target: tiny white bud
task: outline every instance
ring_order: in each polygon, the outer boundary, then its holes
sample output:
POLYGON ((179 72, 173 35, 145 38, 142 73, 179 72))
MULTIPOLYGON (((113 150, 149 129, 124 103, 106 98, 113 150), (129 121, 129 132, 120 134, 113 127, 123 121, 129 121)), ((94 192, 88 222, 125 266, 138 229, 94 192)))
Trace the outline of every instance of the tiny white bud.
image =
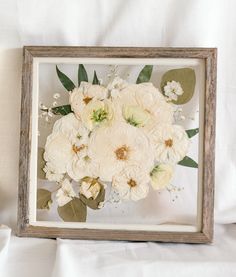
POLYGON ((53 96, 54 99, 56 99, 60 98, 60 94, 59 93, 55 93, 53 96))

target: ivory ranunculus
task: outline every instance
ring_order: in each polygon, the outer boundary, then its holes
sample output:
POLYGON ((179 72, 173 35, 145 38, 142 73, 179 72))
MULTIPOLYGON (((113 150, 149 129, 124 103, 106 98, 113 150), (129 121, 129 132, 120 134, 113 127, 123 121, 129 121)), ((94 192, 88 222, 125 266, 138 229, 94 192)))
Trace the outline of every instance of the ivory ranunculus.
POLYGON ((155 157, 158 162, 162 163, 175 164, 182 160, 186 155, 189 149, 190 141, 183 127, 179 125, 159 124, 152 131, 149 135, 155 148, 155 157))
POLYGON ((75 114, 77 118, 80 118, 83 113, 83 110, 90 101, 94 99, 99 100, 103 100, 107 98, 108 94, 108 90, 104 87, 100 85, 94 85, 90 83, 86 82, 81 82, 80 86, 79 87, 74 89, 70 94, 70 99, 69 101, 71 105, 71 107, 75 114))
POLYGON ((149 121, 151 116, 150 117, 150 113, 146 111, 139 106, 131 106, 125 105, 123 108, 123 116, 125 120, 127 123, 136 127, 143 127, 148 124, 149 121))
POLYGON ((154 157, 152 145, 146 135, 140 129, 125 123, 117 123, 109 128, 100 128, 94 131, 91 135, 88 146, 88 154, 91 158, 95 162, 99 165, 99 174, 100 178, 104 181, 111 181, 113 176, 129 165, 137 164, 149 169, 149 172, 153 168, 154 162, 154 157))
POLYGON ((68 179, 64 179, 61 184, 61 188, 57 191, 56 198, 56 200, 59 206, 63 206, 65 205, 73 199, 76 195, 76 194, 73 189, 72 185, 68 179))
POLYGON ((81 115, 81 119, 85 126, 90 130, 92 130, 96 127, 104 125, 108 126, 112 123, 114 116, 114 110, 112 102, 109 100, 102 100, 104 101, 98 100, 91 100, 86 106, 83 111, 83 114, 81 115))
POLYGON ((159 164, 152 170, 150 174, 151 178, 151 184, 154 190, 159 190, 166 188, 169 185, 174 173, 173 166, 168 164, 159 164))
POLYGON ((145 169, 141 166, 130 166, 126 167, 120 172, 114 175, 112 179, 112 186, 114 190, 118 193, 121 199, 137 201, 144 198, 148 195, 149 189, 150 176, 149 176, 148 172, 144 170, 145 169))

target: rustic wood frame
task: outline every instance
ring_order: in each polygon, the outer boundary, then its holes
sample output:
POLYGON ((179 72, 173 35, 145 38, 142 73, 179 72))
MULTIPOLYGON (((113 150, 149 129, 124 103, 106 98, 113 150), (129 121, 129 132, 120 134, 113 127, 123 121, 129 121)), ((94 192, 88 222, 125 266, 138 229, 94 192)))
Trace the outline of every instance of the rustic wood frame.
POLYGON ((19 172, 18 213, 18 236, 40 237, 57 238, 55 237, 78 239, 97 239, 147 241, 180 242, 191 243, 207 243, 212 241, 213 237, 213 213, 214 191, 214 156, 215 134, 216 82, 217 48, 151 48, 121 47, 59 47, 27 46, 22 50, 24 51, 22 86, 21 115, 20 150, 19 172), (32 118, 31 114, 32 106, 32 87, 33 57, 69 57, 119 58, 193 58, 204 59, 205 63, 205 94, 203 148, 203 163, 202 214, 202 229, 198 232, 170 232, 148 231, 107 230, 69 228, 47 227, 33 226, 29 225, 28 213, 29 201, 29 176, 31 145, 31 128, 32 118))

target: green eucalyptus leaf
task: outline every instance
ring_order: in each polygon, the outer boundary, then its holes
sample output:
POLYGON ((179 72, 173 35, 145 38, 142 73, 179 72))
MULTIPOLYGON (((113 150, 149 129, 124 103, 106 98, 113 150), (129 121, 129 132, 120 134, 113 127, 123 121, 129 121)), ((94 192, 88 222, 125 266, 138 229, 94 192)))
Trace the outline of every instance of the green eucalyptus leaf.
POLYGON ((88 76, 85 68, 83 64, 81 64, 79 65, 78 74, 78 84, 79 86, 82 81, 88 82, 88 76))
POLYGON ((177 163, 180 165, 188 167, 197 168, 198 168, 198 165, 194 160, 187 156, 185 156, 184 159, 177 163))
POLYGON ((44 149, 40 147, 38 149, 38 155, 37 170, 37 177, 40 179, 46 179, 46 175, 44 171, 43 170, 44 166, 45 168, 46 163, 43 157, 44 153, 44 149))
POLYGON ((193 69, 189 68, 182 68, 178 69, 175 69, 167 71, 163 76, 161 82, 161 90, 164 95, 164 87, 166 86, 167 82, 175 81, 180 83, 184 93, 178 97, 177 101, 171 101, 175 104, 184 104, 190 101, 194 94, 196 79, 195 71, 193 69))
POLYGON ((94 71, 94 75, 92 84, 96 84, 100 85, 100 83, 97 76, 96 71, 94 71))
POLYGON ((52 110, 53 114, 58 115, 66 115, 74 111, 71 110, 71 105, 63 105, 61 106, 54 107, 50 110, 52 110))
POLYGON ((83 203, 87 206, 92 209, 99 209, 99 204, 100 202, 104 202, 105 196, 105 190, 103 185, 101 185, 101 189, 96 199, 90 198, 89 199, 87 198, 82 194, 80 194, 80 198, 83 203))
POLYGON ((145 65, 144 67, 139 74, 138 78, 137 79, 136 84, 147 82, 149 82, 149 80, 150 80, 153 68, 153 65, 145 65))
POLYGON ((199 133, 199 128, 195 128, 197 129, 192 129, 186 130, 186 132, 189 138, 191 138, 197 134, 199 133))
POLYGON ((56 65, 56 70, 58 77, 60 80, 62 84, 66 89, 68 91, 72 91, 75 87, 74 83, 70 80, 71 79, 67 77, 64 73, 59 70, 57 66, 56 65))
POLYGON ((87 213, 87 208, 85 204, 78 198, 74 198, 69 202, 65 205, 60 207, 59 205, 57 209, 59 216, 64 220, 62 221, 71 222, 84 222, 86 221, 87 213))
POLYGON ((37 209, 49 209, 52 203, 51 194, 51 192, 45 189, 38 189, 37 192, 37 209))

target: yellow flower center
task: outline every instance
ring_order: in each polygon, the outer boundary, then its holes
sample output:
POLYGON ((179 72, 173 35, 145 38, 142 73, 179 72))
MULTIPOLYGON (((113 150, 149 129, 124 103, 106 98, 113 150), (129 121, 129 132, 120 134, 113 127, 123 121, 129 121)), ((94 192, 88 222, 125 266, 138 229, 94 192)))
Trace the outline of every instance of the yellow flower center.
POLYGON ((173 140, 171 139, 167 139, 169 140, 165 140, 165 143, 166 147, 172 147, 173 143, 173 140))
POLYGON ((116 158, 119 160, 127 160, 129 155, 129 148, 125 145, 124 145, 119 148, 115 150, 116 158))
POLYGON ((83 143, 81 146, 76 146, 75 143, 72 147, 72 149, 76 154, 85 148, 86 147, 83 143))
POLYGON ((127 183, 131 188, 136 186, 137 185, 136 181, 131 178, 127 183))
POLYGON ((86 105, 92 100, 92 98, 87 96, 87 97, 84 98, 83 101, 86 105))

